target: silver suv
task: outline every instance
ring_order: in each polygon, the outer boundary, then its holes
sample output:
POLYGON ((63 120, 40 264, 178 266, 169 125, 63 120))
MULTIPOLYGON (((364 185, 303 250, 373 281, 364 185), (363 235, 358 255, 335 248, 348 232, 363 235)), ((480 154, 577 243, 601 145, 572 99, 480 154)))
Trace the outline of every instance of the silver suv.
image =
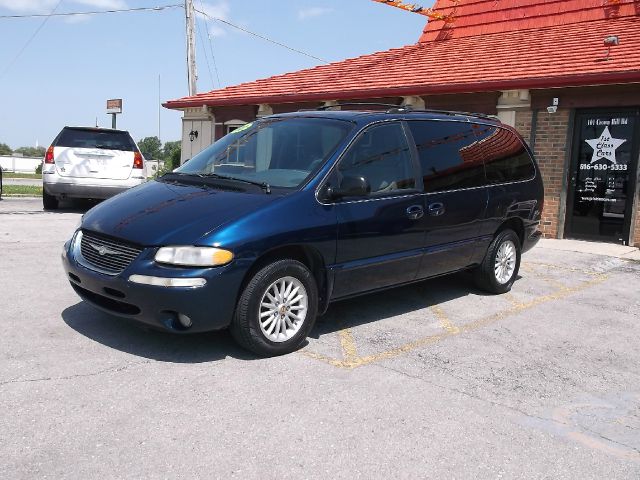
POLYGON ((146 180, 143 156, 133 139, 127 131, 111 129, 84 127, 64 127, 47 150, 43 162, 43 205, 46 210, 56 209, 61 198, 105 199, 132 187, 142 183, 146 180))

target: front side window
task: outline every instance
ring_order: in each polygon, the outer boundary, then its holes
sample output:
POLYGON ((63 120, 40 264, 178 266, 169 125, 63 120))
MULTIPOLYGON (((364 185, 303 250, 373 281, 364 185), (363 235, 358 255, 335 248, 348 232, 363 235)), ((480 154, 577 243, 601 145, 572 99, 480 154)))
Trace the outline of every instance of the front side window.
POLYGON ((335 150, 353 127, 351 122, 339 120, 319 118, 270 118, 243 125, 219 140, 195 156, 175 171, 185 174, 201 175, 214 174, 246 180, 266 183, 275 187, 297 187, 314 174, 335 150))
POLYGON ((401 124, 397 122, 370 127, 359 136, 339 164, 338 173, 341 180, 347 177, 363 177, 369 185, 371 195, 402 191, 416 188, 413 166, 407 139, 401 124))
POLYGON ((485 183, 483 159, 482 154, 473 150, 473 146, 476 141, 476 137, 471 123, 465 122, 440 121, 410 121, 408 124, 415 141, 420 160, 425 192, 436 192, 481 186, 485 183))

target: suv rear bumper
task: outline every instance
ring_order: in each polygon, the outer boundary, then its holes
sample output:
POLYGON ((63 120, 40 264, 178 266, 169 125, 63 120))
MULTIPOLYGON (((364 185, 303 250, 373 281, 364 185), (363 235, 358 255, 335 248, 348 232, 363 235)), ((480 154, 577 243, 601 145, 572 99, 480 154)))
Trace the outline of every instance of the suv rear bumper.
POLYGON ((61 198, 81 198, 106 199, 140 184, 144 183, 147 179, 129 179, 116 184, 112 179, 107 182, 101 183, 91 179, 87 179, 92 183, 77 183, 77 181, 65 181, 61 179, 55 182, 47 181, 46 176, 43 180, 43 189, 49 195, 61 198))

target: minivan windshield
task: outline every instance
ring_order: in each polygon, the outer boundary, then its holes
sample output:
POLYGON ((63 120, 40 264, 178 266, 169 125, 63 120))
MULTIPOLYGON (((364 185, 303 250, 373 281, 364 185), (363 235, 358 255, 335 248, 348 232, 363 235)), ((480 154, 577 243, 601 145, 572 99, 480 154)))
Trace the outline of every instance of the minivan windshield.
POLYGON ((256 121, 242 126, 214 143, 177 169, 178 173, 204 176, 209 175, 217 175, 235 178, 239 180, 263 183, 275 187, 284 187, 295 188, 316 172, 324 162, 333 152, 353 127, 352 122, 322 118, 288 117, 290 118, 272 118, 256 121))

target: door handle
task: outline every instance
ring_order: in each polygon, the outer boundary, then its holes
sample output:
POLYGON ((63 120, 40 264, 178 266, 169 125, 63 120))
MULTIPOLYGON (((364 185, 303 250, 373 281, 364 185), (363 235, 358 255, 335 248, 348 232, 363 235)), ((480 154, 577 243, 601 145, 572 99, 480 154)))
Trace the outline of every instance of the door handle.
POLYGON ((421 205, 412 205, 406 209, 406 213, 408 217, 409 218, 413 220, 419 219, 420 218, 424 215, 424 211, 421 205))
POLYGON ((429 215, 434 216, 439 216, 443 214, 444 214, 445 210, 444 204, 440 202, 435 202, 437 203, 433 203, 428 206, 428 211, 429 215))

